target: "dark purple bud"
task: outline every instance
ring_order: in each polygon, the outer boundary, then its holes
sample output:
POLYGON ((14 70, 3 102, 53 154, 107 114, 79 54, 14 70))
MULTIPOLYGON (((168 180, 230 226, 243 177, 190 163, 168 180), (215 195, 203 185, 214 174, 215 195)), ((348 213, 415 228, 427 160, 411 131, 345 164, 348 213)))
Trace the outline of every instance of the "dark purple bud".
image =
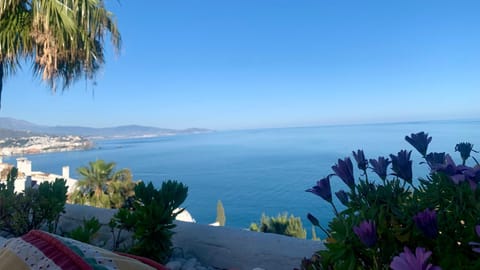
POLYGON ((365 171, 367 168, 368 162, 365 158, 363 150, 357 150, 357 152, 353 151, 352 151, 355 161, 356 159, 358 169, 365 171))
POLYGON ((309 213, 307 215, 308 220, 312 223, 312 225, 319 227, 320 227, 320 225, 318 219, 314 217, 314 216, 309 213))
POLYGON ((445 162, 445 152, 437 153, 439 152, 433 152, 426 155, 425 159, 432 170, 439 166, 444 164, 445 162))
POLYGON ((365 246, 370 247, 374 246, 377 241, 377 237, 376 226, 374 222, 370 220, 365 220, 360 223, 359 226, 354 226, 353 229, 354 233, 358 236, 360 240, 365 246))
POLYGON ((410 137, 406 136, 405 139, 408 142, 425 158, 428 146, 428 145, 431 141, 433 137, 428 137, 428 133, 422 132, 421 132, 414 134, 413 132, 410 137))
POLYGON ((353 172, 353 165, 351 159, 348 157, 343 160, 339 159, 338 158, 338 162, 336 165, 332 166, 332 169, 338 177, 340 177, 346 185, 353 189, 355 184, 353 172))
POLYGON ((398 154, 397 156, 391 154, 390 157, 392 160, 392 170, 394 171, 394 175, 402 179, 411 184, 412 182, 412 162, 410 159, 411 151, 401 150, 398 154))
POLYGON ((343 205, 348 206, 349 201, 348 194, 343 190, 339 190, 341 191, 335 192, 335 194, 339 200, 343 205))
POLYGON ((438 235, 438 228, 436 214, 435 210, 426 209, 422 212, 420 212, 416 214, 413 218, 414 221, 416 225, 427 237, 432 238, 432 239, 437 237, 438 235))
POLYGON ((463 143, 458 143, 455 147, 455 151, 461 152, 460 153, 461 157, 463 161, 463 164, 465 164, 465 161, 469 158, 471 153, 473 149, 473 144, 466 142, 461 142, 463 143))
POLYGON ((440 266, 434 266, 431 264, 427 264, 427 262, 432 253, 433 252, 427 251, 421 247, 417 247, 414 255, 408 247, 404 247, 404 252, 400 253, 400 255, 393 258, 392 263, 391 261, 390 267, 394 270, 405 270, 409 269, 420 270, 441 270, 440 266))
POLYGON ((317 195, 321 197, 328 202, 332 203, 332 198, 331 187, 329 179, 329 176, 328 176, 324 178, 318 181, 317 180, 317 185, 312 187, 311 189, 307 189, 306 191, 317 195))
POLYGON ((480 225, 476 225, 475 227, 475 231, 478 237, 480 237, 480 225))
POLYGON ((385 180, 387 176, 387 169, 390 163, 391 163, 388 158, 382 157, 378 157, 378 160, 372 159, 369 160, 372 167, 372 170, 383 180, 385 180))

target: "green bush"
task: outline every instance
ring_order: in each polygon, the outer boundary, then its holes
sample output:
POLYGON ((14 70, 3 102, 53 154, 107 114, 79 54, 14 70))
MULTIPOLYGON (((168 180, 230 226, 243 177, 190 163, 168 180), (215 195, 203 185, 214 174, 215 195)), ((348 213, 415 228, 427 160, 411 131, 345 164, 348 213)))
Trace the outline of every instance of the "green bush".
POLYGON ((251 223, 250 230, 252 231, 268 233, 273 233, 304 239, 306 238, 306 230, 304 229, 300 218, 292 215, 288 216, 288 212, 283 214, 280 214, 276 217, 271 217, 264 215, 263 213, 259 224, 255 223, 251 223))
POLYGON ((175 226, 173 222, 176 216, 184 210, 182 209, 174 214, 173 211, 178 208, 185 200, 187 196, 188 188, 181 183, 170 180, 162 183, 161 189, 155 189, 151 181, 147 186, 141 181, 135 188, 135 195, 128 208, 123 208, 119 210, 110 223, 112 231, 115 227, 118 231, 117 235, 114 235, 115 242, 114 244, 115 248, 119 248, 120 235, 121 231, 126 230, 133 232, 134 242, 128 252, 134 254, 144 256, 160 262, 165 262, 171 254, 171 249, 172 245, 171 238, 173 234, 172 230, 175 226))
POLYGON ((66 236, 73 239, 86 243, 90 244, 93 239, 94 239, 97 233, 100 229, 102 225, 101 225, 99 221, 96 217, 92 217, 91 219, 83 221, 83 226, 80 226, 68 233, 66 233, 66 236))
POLYGON ((67 190, 65 179, 56 179, 54 183, 47 182, 43 182, 36 188, 28 188, 24 191, 20 193, 14 193, 14 182, 17 176, 17 169, 13 168, 8 176, 6 184, 0 184, 0 229, 15 236, 20 236, 33 229, 39 229, 45 225, 50 232, 55 232, 59 217, 64 210, 67 190))

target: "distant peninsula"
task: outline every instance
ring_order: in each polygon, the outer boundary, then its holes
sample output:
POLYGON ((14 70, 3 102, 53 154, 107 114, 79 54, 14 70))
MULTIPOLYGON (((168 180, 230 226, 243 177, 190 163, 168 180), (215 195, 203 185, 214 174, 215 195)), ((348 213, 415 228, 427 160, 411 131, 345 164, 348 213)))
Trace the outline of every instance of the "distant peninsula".
POLYGON ((80 136, 62 136, 40 135, 31 135, 33 136, 11 137, 0 139, 0 154, 4 156, 16 155, 33 154, 53 152, 57 152, 79 150, 84 150, 93 147, 93 142, 80 136))
POLYGON ((0 117, 0 154, 5 155, 15 155, 39 153, 90 149, 94 145, 93 140, 106 139, 139 138, 167 136, 171 136, 183 134, 189 134, 208 133, 213 130, 198 128, 193 128, 178 130, 135 125, 122 126, 105 128, 97 128, 74 126, 44 126, 35 124, 22 120, 11 118, 0 117))

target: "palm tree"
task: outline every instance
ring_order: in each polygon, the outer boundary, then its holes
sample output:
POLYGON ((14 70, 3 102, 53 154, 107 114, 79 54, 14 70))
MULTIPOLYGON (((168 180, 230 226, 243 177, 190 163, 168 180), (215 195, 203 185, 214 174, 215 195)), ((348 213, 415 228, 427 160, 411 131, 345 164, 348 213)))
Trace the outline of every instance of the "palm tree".
POLYGON ((130 170, 126 169, 121 169, 123 170, 118 171, 113 175, 113 179, 108 182, 108 186, 107 191, 109 197, 110 203, 110 208, 120 208, 125 204, 125 200, 135 195, 134 191, 136 183, 132 179, 132 175, 130 170))
POLYGON ((135 182, 132 181, 132 176, 130 170, 124 169, 115 172, 114 169, 116 165, 114 162, 107 163, 103 160, 98 160, 94 162, 89 162, 89 166, 77 168, 77 172, 83 177, 77 183, 77 188, 71 195, 70 199, 73 203, 86 204, 97 207, 110 208, 117 208, 121 207, 127 198, 134 195, 135 182))
POLYGON ((22 60, 30 60, 33 65, 34 75, 40 76, 55 93, 58 83, 64 90, 77 79, 82 78, 93 80, 96 72, 104 63, 104 39, 108 32, 116 52, 120 49, 121 38, 112 13, 106 10, 103 0, 0 0, 0 99, 3 86, 2 82, 6 75, 14 75, 22 60))

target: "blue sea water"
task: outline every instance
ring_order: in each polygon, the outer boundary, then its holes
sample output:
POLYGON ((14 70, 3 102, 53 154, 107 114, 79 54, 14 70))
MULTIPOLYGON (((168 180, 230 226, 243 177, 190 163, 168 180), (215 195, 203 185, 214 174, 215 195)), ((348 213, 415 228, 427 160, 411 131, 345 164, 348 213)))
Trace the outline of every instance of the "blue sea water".
MULTIPOLYGON (((199 223, 213 223, 216 215, 216 204, 219 199, 223 202, 227 219, 227 226, 246 228, 253 222, 258 221, 262 213, 269 215, 288 212, 301 217, 306 227, 311 226, 305 217, 309 211, 317 216, 325 226, 332 215, 331 208, 320 198, 304 191, 323 177, 331 173, 331 167, 340 158, 351 156, 352 150, 363 149, 368 159, 397 152, 402 149, 413 150, 414 170, 416 176, 425 176, 427 170, 424 165, 420 165, 420 156, 404 139, 405 135, 422 131, 428 132, 433 138, 429 151, 447 151, 457 159, 458 153, 454 153, 455 144, 462 141, 467 141, 476 145, 480 144, 480 121, 444 121, 433 122, 292 128, 213 132, 214 133, 151 138, 96 141, 95 148, 90 150, 32 155, 27 156, 32 162, 32 169, 60 174, 62 165, 70 165, 72 177, 78 178, 75 169, 98 159, 117 163, 117 168, 130 168, 136 180, 151 181, 158 186, 163 180, 172 179, 181 181, 189 187, 189 195, 184 205, 199 223)), ((332 177, 332 190, 347 188, 340 179, 332 177)), ((14 163, 14 157, 6 158, 7 162, 14 163)))

